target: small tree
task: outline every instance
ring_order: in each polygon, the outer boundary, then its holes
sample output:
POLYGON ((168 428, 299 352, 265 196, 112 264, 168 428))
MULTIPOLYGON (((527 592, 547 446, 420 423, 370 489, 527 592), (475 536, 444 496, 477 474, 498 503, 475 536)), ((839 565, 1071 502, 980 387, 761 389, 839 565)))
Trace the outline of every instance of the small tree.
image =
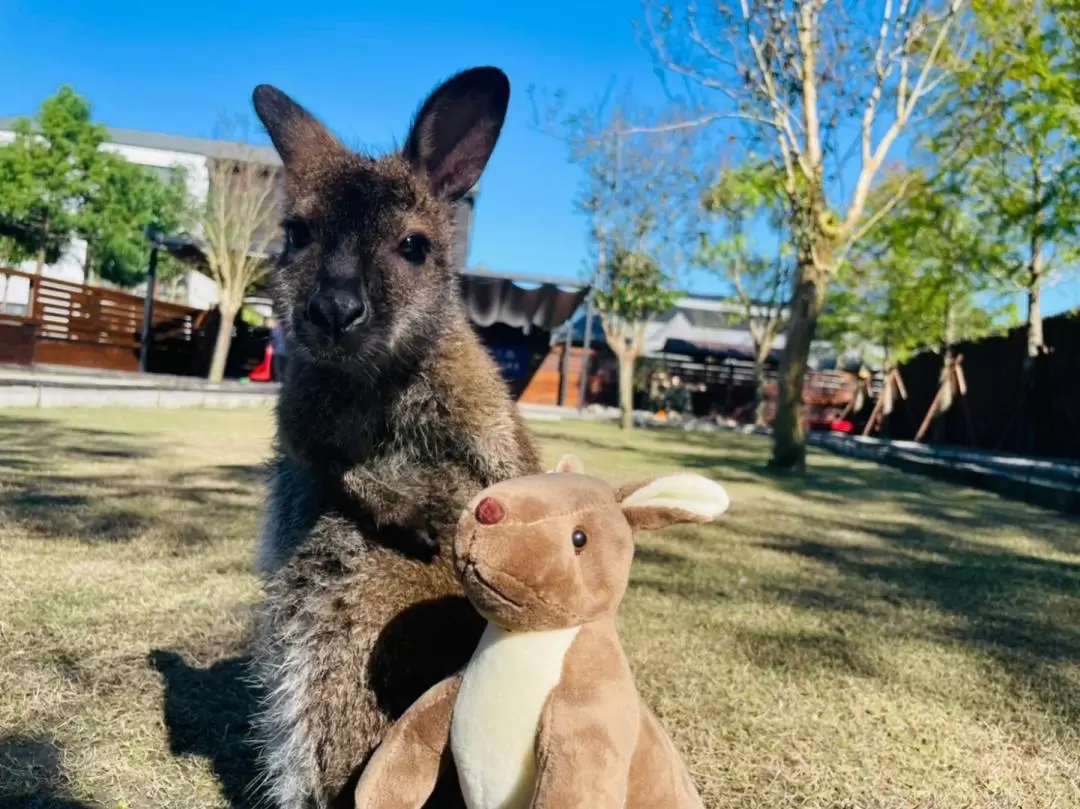
POLYGON ((622 429, 629 430, 633 424, 633 386, 635 365, 643 350, 646 325, 651 318, 670 309, 676 296, 666 286, 667 279, 656 261, 645 252, 636 252, 615 244, 600 274, 595 294, 595 299, 606 341, 618 360, 619 370, 619 397, 622 429))
POLYGON ((279 215, 277 193, 279 174, 278 168, 258 161, 252 151, 236 145, 236 157, 212 158, 209 162, 209 188, 205 204, 197 220, 197 228, 203 247, 208 271, 218 290, 220 322, 212 357, 209 379, 216 382, 222 380, 232 338, 233 324, 249 288, 264 276, 268 268, 268 248, 277 235, 279 215))
POLYGON ((715 218, 718 228, 715 238, 704 232, 697 261, 721 275, 730 285, 739 303, 753 346, 755 381, 754 419, 756 424, 764 424, 765 395, 765 365, 776 338, 785 325, 794 263, 785 239, 785 216, 782 177, 771 164, 751 159, 742 165, 724 170, 703 198, 703 208, 715 218), (756 236, 749 231, 757 229, 756 236))
POLYGON ((802 468, 805 463, 805 441, 801 416, 802 390, 812 342, 830 283, 847 252, 891 209, 897 198, 886 200, 875 210, 868 208, 869 195, 890 151, 943 79, 937 69, 946 56, 965 0, 884 0, 871 11, 834 0, 718 0, 703 7, 691 0, 673 5, 644 0, 646 41, 661 66, 705 92, 715 120, 739 127, 732 134, 768 151, 771 162, 782 172, 796 265, 793 294, 781 376, 772 461, 776 468, 802 468), (852 184, 844 182, 845 156, 855 153, 861 162, 852 184))
POLYGON ((669 309, 675 297, 667 288, 671 280, 661 267, 678 267, 684 256, 683 237, 688 231, 687 222, 696 210, 696 179, 692 174, 693 129, 674 110, 659 118, 642 113, 632 117, 634 101, 628 90, 616 104, 608 97, 567 115, 562 112, 562 98, 549 105, 542 120, 538 109, 533 111, 540 130, 567 143, 570 159, 582 169, 583 175, 576 207, 588 220, 592 261, 588 271, 595 289, 594 296, 607 342, 619 360, 621 424, 624 429, 632 428, 633 378, 635 364, 643 349, 644 333, 648 319, 669 309))

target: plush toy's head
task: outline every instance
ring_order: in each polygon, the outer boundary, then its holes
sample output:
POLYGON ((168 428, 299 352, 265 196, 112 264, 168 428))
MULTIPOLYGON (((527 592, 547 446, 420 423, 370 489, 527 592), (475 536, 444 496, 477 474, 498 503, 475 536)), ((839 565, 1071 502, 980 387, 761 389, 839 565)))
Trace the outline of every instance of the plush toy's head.
POLYGON ((627 587, 634 549, 633 530, 653 530, 677 523, 708 522, 725 511, 729 503, 724 487, 697 474, 680 474, 650 479, 615 489, 603 481, 584 474, 578 459, 567 455, 552 473, 510 479, 485 489, 468 504, 460 520, 454 549, 456 566, 468 597, 486 619, 512 632, 577 626, 615 611, 627 587))

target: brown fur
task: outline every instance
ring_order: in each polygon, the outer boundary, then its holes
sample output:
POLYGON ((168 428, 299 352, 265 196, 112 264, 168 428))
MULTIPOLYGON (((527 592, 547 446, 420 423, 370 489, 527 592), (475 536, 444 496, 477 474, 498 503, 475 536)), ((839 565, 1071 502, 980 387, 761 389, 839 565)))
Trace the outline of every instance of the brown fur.
MULTIPOLYGON (((540 718, 535 744, 537 775, 530 804, 533 809, 563 809, 574 805, 596 809, 702 809, 703 805, 674 745, 638 694, 615 628, 615 613, 627 586, 633 551, 633 531, 680 522, 707 522, 728 507, 724 490, 697 476, 673 476, 615 489, 576 471, 556 474, 524 477, 496 484, 477 495, 461 516, 454 547, 455 565, 470 600, 489 621, 510 633, 579 627, 563 662, 559 682, 549 694, 540 718)), ((452 719, 462 673, 456 673, 428 691, 392 729, 356 787, 356 809, 418 809, 450 771, 452 719)), ((564 458, 559 470, 580 470, 580 462, 564 458)))
MULTIPOLYGON (((484 626, 463 595, 451 568, 450 547, 459 510, 475 492, 499 480, 540 471, 538 456, 497 369, 467 323, 450 258, 449 204, 476 182, 500 129, 509 89, 501 72, 482 69, 459 74, 436 91, 421 110, 402 152, 375 159, 349 152, 309 114, 273 87, 256 89, 256 108, 285 163, 288 209, 285 220, 291 243, 273 276, 276 303, 290 346, 290 362, 278 407, 278 437, 258 556, 268 590, 255 662, 269 699, 261 717, 264 776, 270 800, 283 809, 349 804, 353 791, 347 787, 391 723, 425 690, 465 664, 484 626), (335 337, 311 318, 307 303, 330 289, 362 301, 371 315, 359 326, 335 337), (418 233, 430 246, 420 261, 408 258, 404 239, 418 233), (431 548, 415 539, 433 537, 431 548)), ((461 797, 451 778, 427 805, 460 806, 461 797)))

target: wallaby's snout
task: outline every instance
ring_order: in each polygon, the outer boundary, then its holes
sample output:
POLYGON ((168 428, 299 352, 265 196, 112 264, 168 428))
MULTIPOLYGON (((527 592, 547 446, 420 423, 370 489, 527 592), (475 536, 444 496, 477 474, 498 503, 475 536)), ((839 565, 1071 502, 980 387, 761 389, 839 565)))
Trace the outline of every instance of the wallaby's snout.
POLYGON ((339 342, 354 330, 362 326, 368 319, 371 304, 364 297, 349 290, 331 287, 317 290, 309 300, 306 309, 306 315, 311 324, 336 343, 339 342))

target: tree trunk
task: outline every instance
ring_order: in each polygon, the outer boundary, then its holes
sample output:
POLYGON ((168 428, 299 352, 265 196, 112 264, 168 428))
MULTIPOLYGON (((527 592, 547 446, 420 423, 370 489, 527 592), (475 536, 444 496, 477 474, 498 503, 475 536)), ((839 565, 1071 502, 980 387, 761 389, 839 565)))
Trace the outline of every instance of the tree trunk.
POLYGON ((765 386, 765 363, 772 345, 771 333, 755 344, 754 365, 754 381, 755 385, 753 413, 755 426, 762 427, 766 425, 765 414, 766 407, 765 386))
POLYGON ((216 337, 208 379, 212 382, 218 382, 222 381, 231 344, 233 327, 239 306, 227 298, 223 298, 219 304, 220 321, 216 337))
POLYGON ((46 218, 43 225, 43 241, 37 255, 36 266, 36 275, 41 276, 45 265, 46 249, 50 232, 50 220, 46 218))
POLYGON ((953 403, 954 392, 951 373, 953 358, 953 346, 956 340, 955 328, 954 305, 951 300, 946 306, 944 320, 941 370, 939 374, 940 402, 933 424, 933 433, 931 439, 933 443, 945 443, 947 438, 947 420, 948 412, 953 403))
POLYGON ((824 302, 827 278, 825 272, 816 265, 809 250, 799 257, 783 358, 781 363, 777 410, 774 422, 773 451, 769 466, 781 470, 802 470, 805 466, 805 437, 802 416, 802 395, 811 346, 824 302))
POLYGON ((1030 240, 1030 260, 1028 278, 1027 360, 1025 364, 1025 376, 1030 376, 1033 369, 1034 361, 1045 349, 1041 308, 1041 284, 1043 269, 1043 217, 1041 208, 1042 196, 1041 166, 1037 161, 1034 166, 1032 199, 1036 208, 1030 240))
POLYGON ((619 377, 620 425, 622 430, 631 430, 633 425, 633 375, 636 356, 630 351, 625 351, 618 356, 619 372, 619 377))
POLYGON ((766 405, 766 398, 764 392, 765 383, 764 366, 762 362, 756 361, 754 370, 755 378, 755 396, 753 412, 755 426, 762 427, 766 425, 765 415, 766 405))
POLYGON ((91 285, 93 278, 93 271, 92 267, 93 255, 93 250, 92 245, 88 242, 86 246, 86 252, 84 262, 84 285, 91 285))
POLYGON ((1020 451, 1028 453, 1036 451, 1037 437, 1037 422, 1039 413, 1038 366, 1041 357, 1046 351, 1041 309, 1042 251, 1041 223, 1037 222, 1031 238, 1031 250, 1027 289, 1028 309, 1026 330, 1027 346, 1022 368, 1021 411, 1020 417, 1021 431, 1020 451))

